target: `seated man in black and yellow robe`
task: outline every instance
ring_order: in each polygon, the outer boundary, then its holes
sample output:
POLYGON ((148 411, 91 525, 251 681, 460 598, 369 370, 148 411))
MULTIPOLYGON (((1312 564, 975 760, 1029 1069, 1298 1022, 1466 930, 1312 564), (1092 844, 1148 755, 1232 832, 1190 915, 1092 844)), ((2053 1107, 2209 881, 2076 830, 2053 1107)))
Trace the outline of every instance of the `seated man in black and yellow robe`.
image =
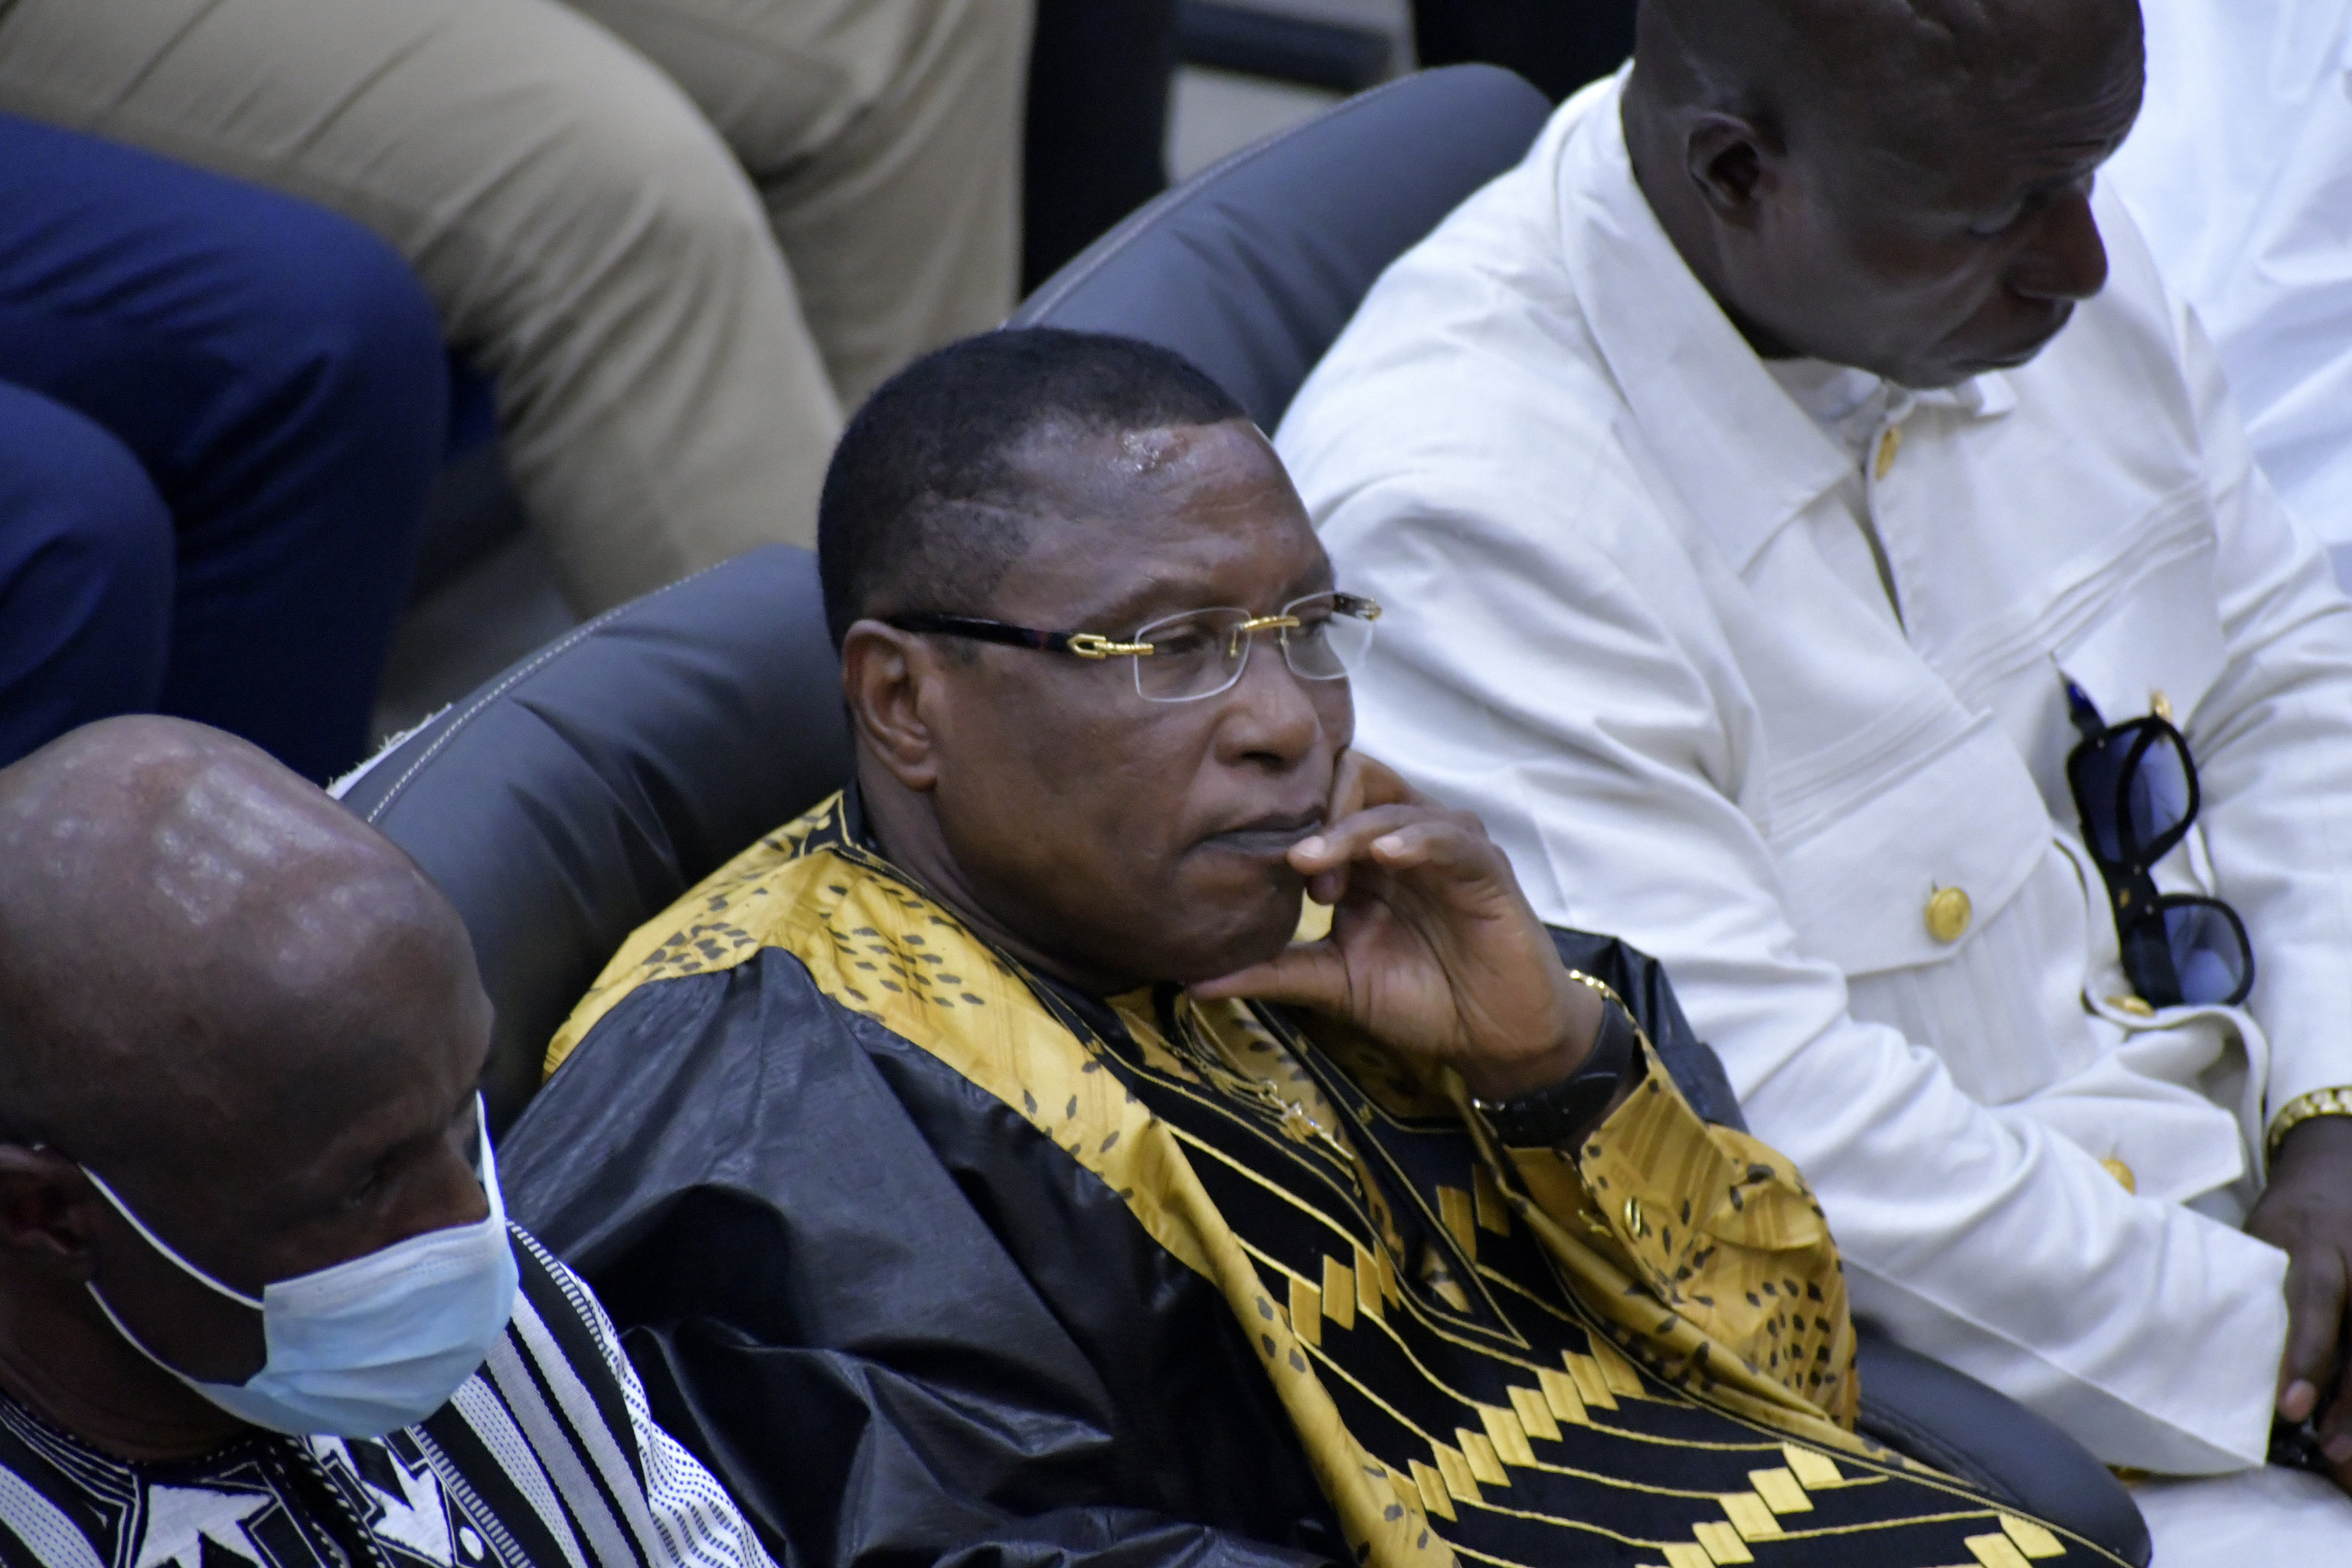
POLYGON ((1614 943, 1548 934, 1476 820, 1424 803, 1350 746, 1349 671, 1380 611, 1342 591, 1272 450, 1229 398, 1177 358, 1123 340, 1006 331, 940 351, 877 394, 844 437, 824 491, 821 569, 857 742, 856 785, 751 847, 626 943, 551 1047, 550 1082, 503 1145, 511 1208, 587 1276, 624 1325, 658 1415, 717 1471, 790 1560, 813 1564, 1720 1563, 1901 1565, 2119 1561, 1856 1436, 1855 1341, 1834 1246, 1801 1178, 1769 1149, 1695 1110, 1666 1042, 1688 1037, 1654 972, 1614 943), (1333 912, 1328 937, 1295 942, 1303 898, 1333 912))

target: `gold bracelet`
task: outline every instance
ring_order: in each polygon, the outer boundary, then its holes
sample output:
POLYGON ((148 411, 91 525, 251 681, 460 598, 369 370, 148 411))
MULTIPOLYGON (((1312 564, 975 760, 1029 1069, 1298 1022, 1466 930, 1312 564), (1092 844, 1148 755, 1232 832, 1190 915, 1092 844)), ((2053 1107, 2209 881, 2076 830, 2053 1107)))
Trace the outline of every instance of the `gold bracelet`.
POLYGON ((2274 1157, 2286 1133, 2305 1121, 2323 1116, 2352 1117, 2352 1088, 2327 1088, 2308 1092, 2289 1102, 2272 1121, 2266 1138, 2266 1153, 2274 1157))

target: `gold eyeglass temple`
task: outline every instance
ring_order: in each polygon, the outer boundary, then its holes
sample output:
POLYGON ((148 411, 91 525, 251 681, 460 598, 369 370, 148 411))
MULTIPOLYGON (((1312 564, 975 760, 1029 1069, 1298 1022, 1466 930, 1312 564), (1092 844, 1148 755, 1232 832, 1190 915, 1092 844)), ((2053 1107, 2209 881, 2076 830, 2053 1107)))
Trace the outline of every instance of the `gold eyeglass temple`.
MULTIPOLYGON (((1159 650, 1149 642, 1121 643, 1094 633, 1082 633, 1070 636, 1066 646, 1071 653, 1082 658, 1099 659, 1118 657, 1150 657, 1159 650)), ((1296 616, 1281 615, 1253 617, 1234 627, 1226 657, 1236 655, 1243 640, 1258 630, 1298 627, 1303 624, 1296 616)))
POLYGON ((1076 657, 1088 659, 1099 659, 1123 656, 1148 657, 1157 652, 1155 647, 1149 643, 1120 643, 1097 634, 1081 633, 1071 636, 1067 642, 1068 650, 1076 657))

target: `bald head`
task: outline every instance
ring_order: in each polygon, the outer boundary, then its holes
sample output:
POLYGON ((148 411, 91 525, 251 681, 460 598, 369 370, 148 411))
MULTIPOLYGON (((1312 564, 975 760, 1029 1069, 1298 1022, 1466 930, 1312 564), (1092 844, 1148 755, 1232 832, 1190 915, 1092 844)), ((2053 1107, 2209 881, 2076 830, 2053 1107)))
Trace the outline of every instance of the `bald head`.
POLYGON ((2140 29, 2137 0, 1644 0, 1636 52, 1649 90, 1683 106, 1739 114, 1792 132, 1808 124, 1877 141, 1924 142, 2032 92, 2037 79, 2135 44, 2140 29))
POLYGON ((2126 134, 2138 108, 2143 65, 2137 0, 1643 0, 1623 118, 1638 180, 1685 259, 1760 352, 1851 363, 1915 386, 1943 385, 2032 357, 2105 281, 2105 257, 2086 205, 2093 173, 2126 134))
POLYGON ((244 742, 183 721, 131 717, 86 727, 0 773, 0 1387, 64 1427, 126 1456, 171 1458, 208 1451, 240 1429, 235 1418, 159 1369, 148 1355, 206 1382, 243 1383, 268 1351, 262 1317, 199 1280, 150 1245, 92 1177, 206 1277, 245 1295, 487 1214, 474 1089, 488 1047, 491 1016, 461 923, 405 856, 315 788, 244 742))
POLYGON ((294 1130, 281 1121, 348 1106, 384 1077, 385 1022, 404 1013, 418 991, 443 996, 475 984, 467 938, 452 910, 402 852, 313 787, 249 744, 200 726, 159 718, 124 718, 81 729, 0 773, 0 1132, 66 1144, 86 1159, 177 1143, 232 1141, 267 1122, 277 1140, 294 1130))

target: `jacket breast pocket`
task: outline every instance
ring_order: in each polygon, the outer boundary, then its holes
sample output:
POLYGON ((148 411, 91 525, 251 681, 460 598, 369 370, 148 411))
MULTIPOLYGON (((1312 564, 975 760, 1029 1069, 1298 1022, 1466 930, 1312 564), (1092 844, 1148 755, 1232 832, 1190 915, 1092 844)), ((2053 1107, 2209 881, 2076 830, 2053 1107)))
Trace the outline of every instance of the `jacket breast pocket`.
POLYGON ((1947 737, 1915 749, 1856 788, 1837 810, 1812 816, 1806 829, 1772 844, 1788 912, 1806 950, 1836 963, 1849 976, 1941 963, 1957 955, 2014 898, 2049 851, 2053 831, 2045 805, 2012 744, 1990 718, 1979 716, 1947 737))

